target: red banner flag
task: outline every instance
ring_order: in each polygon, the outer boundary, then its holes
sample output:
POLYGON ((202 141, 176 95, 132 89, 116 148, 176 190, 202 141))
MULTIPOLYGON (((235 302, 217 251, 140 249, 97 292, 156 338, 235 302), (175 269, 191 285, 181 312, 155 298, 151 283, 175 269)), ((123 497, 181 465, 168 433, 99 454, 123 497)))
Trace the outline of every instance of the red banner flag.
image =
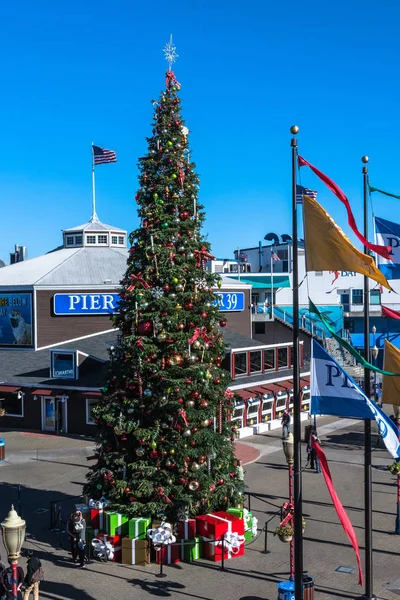
POLYGON ((382 305, 382 316, 395 319, 400 320, 400 312, 390 309, 382 305))
POLYGON ((362 234, 358 229, 348 200, 346 196, 336 183, 306 160, 302 157, 298 155, 298 161, 299 167, 305 166, 309 166, 310 168, 321 180, 339 199, 346 207, 348 216, 348 223, 355 234, 362 243, 365 246, 374 252, 388 260, 394 260, 390 253, 392 248, 389 246, 382 246, 370 243, 362 234))
POLYGON ((325 454, 318 443, 314 439, 312 443, 320 463, 322 472, 336 511, 343 528, 355 551, 359 573, 359 585, 363 586, 363 577, 360 554, 357 537, 350 520, 337 494, 333 484, 332 478, 325 454))

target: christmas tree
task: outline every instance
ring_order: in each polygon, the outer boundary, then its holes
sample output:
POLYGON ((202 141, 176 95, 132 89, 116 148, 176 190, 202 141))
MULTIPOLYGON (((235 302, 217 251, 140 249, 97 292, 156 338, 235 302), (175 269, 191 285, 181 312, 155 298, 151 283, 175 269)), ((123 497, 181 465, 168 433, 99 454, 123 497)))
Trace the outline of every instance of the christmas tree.
POLYGON ((114 348, 107 385, 103 390, 103 397, 94 410, 98 429, 96 463, 89 471, 85 492, 95 499, 105 496, 109 500, 113 509, 131 516, 162 516, 172 519, 224 509, 240 502, 243 484, 238 474, 234 451, 235 428, 229 421, 233 393, 228 390, 229 374, 221 368, 226 353, 221 330, 227 324, 217 307, 213 288, 220 285, 218 276, 205 271, 205 263, 211 257, 209 244, 202 238, 200 231, 204 218, 203 208, 198 202, 199 180, 189 154, 188 131, 182 118, 179 96, 180 86, 170 66, 159 102, 154 101, 153 134, 148 140, 148 153, 139 160, 139 190, 136 196, 141 226, 130 234, 131 245, 125 277, 121 283, 119 314, 113 318, 120 332, 118 347, 114 348))

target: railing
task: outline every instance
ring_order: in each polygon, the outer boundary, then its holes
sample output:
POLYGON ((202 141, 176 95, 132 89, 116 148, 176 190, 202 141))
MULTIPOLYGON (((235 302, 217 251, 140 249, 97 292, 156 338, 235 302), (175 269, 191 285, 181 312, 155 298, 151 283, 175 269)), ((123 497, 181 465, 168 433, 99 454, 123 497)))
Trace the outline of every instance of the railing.
MULTIPOLYGON (((299 318, 299 325, 301 328, 306 330, 313 335, 323 340, 325 339, 325 333, 324 329, 316 324, 308 317, 302 314, 299 318)), ((273 309, 274 316, 284 322, 293 327, 293 315, 289 312, 278 306, 274 306, 273 309)))

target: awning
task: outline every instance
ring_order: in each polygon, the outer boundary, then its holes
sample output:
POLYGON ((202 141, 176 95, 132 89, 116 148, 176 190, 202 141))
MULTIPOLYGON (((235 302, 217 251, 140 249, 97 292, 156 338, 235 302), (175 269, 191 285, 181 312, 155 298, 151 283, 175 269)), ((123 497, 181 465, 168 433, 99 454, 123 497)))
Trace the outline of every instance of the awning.
POLYGON ((273 395, 273 392, 269 389, 265 387, 261 386, 259 387, 257 387, 253 388, 256 393, 263 395, 273 395))
POLYGON ((21 386, 17 387, 13 386, 5 386, 1 385, 0 388, 0 392, 5 393, 13 393, 18 391, 21 390, 21 386))
POLYGON ((252 398, 254 398, 255 394, 253 391, 252 393, 248 391, 243 389, 238 389, 240 390, 232 390, 232 391, 240 396, 245 400, 252 398))
POLYGON ((50 389, 36 389, 31 392, 32 395, 45 396, 50 396, 59 395, 59 391, 58 393, 50 389))
POLYGON ((276 383, 278 386, 283 388, 288 392, 294 391, 293 390, 293 381, 280 381, 276 383))
POLYGON ((279 394, 285 393, 285 390, 284 390, 280 387, 277 385, 273 383, 264 383, 262 387, 266 389, 272 393, 281 393, 279 394))
MULTIPOLYGON (((252 276, 245 274, 240 276, 240 282, 251 285, 255 289, 260 289, 271 288, 275 289, 280 288, 290 288, 290 281, 288 275, 274 275, 271 279, 271 275, 252 276)), ((239 280, 239 277, 236 275, 229 274, 229 278, 232 279, 239 280)))
POLYGON ((86 397, 96 397, 94 398, 102 397, 102 393, 100 392, 93 391, 89 392, 82 392, 82 396, 83 395, 86 397))

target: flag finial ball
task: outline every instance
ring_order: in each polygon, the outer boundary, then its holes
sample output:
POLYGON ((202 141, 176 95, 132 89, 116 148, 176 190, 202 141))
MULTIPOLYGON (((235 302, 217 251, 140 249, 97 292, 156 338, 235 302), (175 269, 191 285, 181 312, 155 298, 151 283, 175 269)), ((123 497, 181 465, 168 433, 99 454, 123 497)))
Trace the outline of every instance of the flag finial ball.
POLYGON ((367 156, 363 156, 361 160, 362 160, 363 163, 368 163, 369 159, 369 157, 367 156))
POLYGON ((299 131, 299 127, 295 125, 290 128, 290 133, 294 135, 296 135, 299 131))

